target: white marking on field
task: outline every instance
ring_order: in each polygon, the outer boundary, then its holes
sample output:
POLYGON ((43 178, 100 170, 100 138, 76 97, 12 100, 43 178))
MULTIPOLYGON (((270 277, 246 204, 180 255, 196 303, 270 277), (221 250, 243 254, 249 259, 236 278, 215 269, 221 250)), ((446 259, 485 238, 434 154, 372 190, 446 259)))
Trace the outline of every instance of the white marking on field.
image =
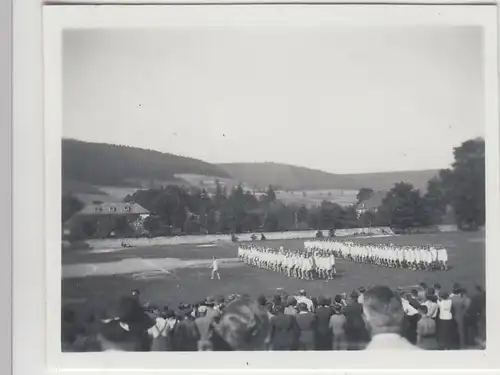
POLYGON ((119 249, 113 248, 105 248, 103 249, 96 249, 86 250, 82 250, 82 252, 89 253, 97 254, 106 253, 116 252, 119 249))
POLYGON ((216 244, 202 244, 197 246, 199 248, 211 248, 216 246, 216 244))
MULTIPOLYGON (((183 260, 175 258, 153 258, 149 259, 139 258, 131 258, 113 262, 109 262, 85 264, 77 264, 63 265, 62 270, 62 278, 73 278, 97 276, 118 275, 130 274, 133 278, 161 277, 161 275, 167 275, 178 278, 175 274, 175 270, 185 268, 210 268, 213 260, 209 259, 183 260)), ((218 260, 221 267, 233 267, 244 265, 236 258, 223 258, 218 260)))
POLYGON ((170 274, 172 273, 160 265, 154 263, 147 259, 142 259, 142 262, 149 266, 154 270, 158 272, 162 272, 165 274, 170 274))

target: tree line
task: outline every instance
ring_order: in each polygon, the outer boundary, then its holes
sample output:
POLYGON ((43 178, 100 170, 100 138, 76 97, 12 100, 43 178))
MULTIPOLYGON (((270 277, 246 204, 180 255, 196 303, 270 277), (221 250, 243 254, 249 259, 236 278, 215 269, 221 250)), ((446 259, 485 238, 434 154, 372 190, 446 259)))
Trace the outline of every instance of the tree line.
POLYGON ((438 175, 428 181, 427 190, 424 195, 410 184, 398 183, 389 191, 383 200, 382 204, 374 215, 374 218, 379 225, 387 225, 400 229, 409 229, 416 227, 441 224, 444 216, 449 209, 453 212, 454 220, 460 230, 476 230, 485 224, 485 143, 483 139, 479 138, 466 141, 453 150, 454 159, 451 168, 440 170, 438 175))
MULTIPOLYGON (((317 207, 306 207, 305 205, 285 204, 278 200, 274 189, 271 185, 264 194, 254 194, 245 190, 239 185, 229 190, 217 181, 214 194, 209 194, 205 189, 172 185, 156 189, 139 190, 124 199, 129 202, 136 202, 152 213, 144 222, 144 227, 152 236, 171 235, 181 233, 199 234, 302 230, 308 229, 327 230, 374 226, 389 226, 393 228, 403 230, 440 224, 447 211, 451 209, 454 214, 456 224, 462 229, 476 229, 485 223, 485 170, 484 139, 473 139, 454 149, 454 161, 451 168, 442 170, 428 182, 427 190, 424 194, 410 184, 402 182, 396 184, 387 193, 378 209, 365 211, 360 216, 357 210, 358 205, 344 206, 325 200, 317 207)), ((72 212, 82 207, 75 198, 66 196, 63 200, 63 220, 71 216, 72 212)), ((369 188, 362 188, 358 194, 358 204, 370 199, 374 192, 369 188)))

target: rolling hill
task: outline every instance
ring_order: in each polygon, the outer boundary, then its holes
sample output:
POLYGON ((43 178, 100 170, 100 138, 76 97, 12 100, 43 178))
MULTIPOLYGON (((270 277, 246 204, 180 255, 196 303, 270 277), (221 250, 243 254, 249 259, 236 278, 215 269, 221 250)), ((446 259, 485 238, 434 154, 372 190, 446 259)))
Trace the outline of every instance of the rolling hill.
POLYGON ((287 190, 308 190, 331 189, 359 189, 363 187, 367 187, 377 190, 389 190, 395 183, 403 181, 411 183, 417 188, 425 191, 428 180, 437 174, 438 170, 407 171, 358 174, 333 174, 318 170, 277 163, 231 163, 218 165, 235 179, 258 189, 264 189, 270 185, 287 190))
POLYGON ((409 171, 360 174, 333 174, 318 170, 290 165, 274 163, 246 163, 212 164, 199 160, 156 151, 126 146, 86 142, 69 139, 62 139, 62 167, 63 191, 89 195, 114 195, 102 187, 106 186, 123 189, 156 187, 171 184, 181 184, 191 186, 202 186, 211 191, 216 178, 230 186, 241 182, 249 188, 264 189, 270 185, 289 191, 332 189, 349 190, 357 190, 363 187, 367 187, 377 190, 388 190, 398 181, 410 182, 419 189, 425 190, 427 181, 436 174, 438 170, 409 171))
POLYGON ((223 178, 230 178, 229 174, 222 168, 199 160, 156 151, 132 147, 98 143, 85 142, 69 139, 62 139, 62 175, 63 181, 71 181, 74 186, 76 182, 98 186, 137 186, 139 181, 177 181, 175 174, 181 173, 205 175, 223 178))

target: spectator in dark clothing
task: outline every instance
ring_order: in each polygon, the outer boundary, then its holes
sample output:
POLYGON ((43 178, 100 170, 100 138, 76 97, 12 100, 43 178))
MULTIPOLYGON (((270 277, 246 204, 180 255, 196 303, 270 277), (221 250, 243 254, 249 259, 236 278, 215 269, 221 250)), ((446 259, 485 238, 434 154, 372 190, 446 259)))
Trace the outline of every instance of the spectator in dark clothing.
POLYGON ((296 350, 298 346, 298 342, 300 331, 294 316, 284 314, 284 308, 281 304, 275 307, 275 315, 270 319, 271 331, 271 350, 296 350))
POLYGON ((358 301, 358 295, 355 291, 351 294, 351 298, 348 304, 344 309, 344 314, 346 318, 345 332, 348 343, 348 350, 359 350, 364 348, 369 340, 369 335, 363 315, 363 306, 358 301))
POLYGON ((267 304, 267 300, 265 296, 264 295, 260 295, 257 299, 257 303, 262 307, 264 308, 266 305, 267 304))
POLYGON ((346 319, 342 312, 342 306, 339 304, 334 304, 333 310, 333 314, 330 319, 329 326, 332 333, 332 350, 348 350, 347 341, 345 335, 345 325, 346 319))
POLYGON ((155 321, 146 314, 136 297, 132 296, 121 297, 119 304, 119 320, 128 325, 131 334, 135 335, 137 337, 137 341, 141 343, 139 346, 138 351, 150 351, 151 340, 148 331, 148 330, 155 325, 155 321))
POLYGON ((61 333, 62 351, 83 351, 85 346, 85 341, 86 333, 83 325, 78 322, 75 313, 72 309, 64 308, 62 310, 62 320, 61 333))
POLYGON ((454 322, 455 320, 457 338, 456 336, 455 340, 455 344, 457 349, 465 348, 465 314, 468 308, 467 303, 463 295, 461 288, 455 288, 450 296, 452 303, 452 307, 454 322))
POLYGON ((314 311, 316 311, 317 324, 316 327, 316 350, 331 350, 332 338, 332 332, 329 328, 330 317, 332 316, 333 312, 331 306, 331 300, 321 296, 318 300, 318 308, 314 311))
POLYGON ((299 303, 298 307, 299 313, 296 317, 297 323, 300 330, 299 343, 299 350, 315 350, 315 339, 316 321, 316 317, 313 313, 309 311, 307 305, 304 303, 299 303))
POLYGON ((273 303, 273 309, 277 307, 275 306, 282 305, 282 299, 281 295, 277 294, 273 296, 272 305, 273 303))
POLYGON ((408 302, 411 307, 411 312, 407 312, 403 320, 403 335, 411 344, 416 345, 417 343, 417 324, 419 320, 420 316, 417 312, 420 310, 421 306, 417 299, 418 295, 418 290, 412 289, 411 293, 406 295, 405 298, 408 302))
POLYGON ((227 305, 218 324, 214 325, 214 332, 212 340, 214 350, 261 350, 265 349, 266 343, 270 336, 270 324, 269 319, 265 310, 260 304, 249 298, 240 298, 227 305))
POLYGON ((476 293, 470 298, 470 302, 466 314, 468 337, 469 345, 475 345, 478 337, 483 336, 481 330, 484 325, 481 324, 485 319, 486 310, 485 293, 480 286, 476 286, 476 293))
POLYGON ((197 326, 193 319, 191 318, 190 314, 186 314, 175 326, 172 333, 172 351, 198 351, 198 344, 200 337, 197 326))

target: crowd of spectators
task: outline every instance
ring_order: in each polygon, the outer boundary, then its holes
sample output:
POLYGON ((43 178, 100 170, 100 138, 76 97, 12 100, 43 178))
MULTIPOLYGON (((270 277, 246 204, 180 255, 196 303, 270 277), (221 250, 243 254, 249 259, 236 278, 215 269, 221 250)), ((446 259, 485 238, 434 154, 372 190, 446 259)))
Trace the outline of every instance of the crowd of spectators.
POLYGON ((64 307, 62 313, 62 350, 75 352, 92 351, 218 351, 241 350, 343 350, 406 349, 447 350, 485 347, 486 293, 479 285, 471 296, 458 284, 453 285, 452 292, 447 294, 438 283, 431 287, 422 282, 418 287, 405 291, 401 288, 394 290, 384 286, 377 286, 367 289, 361 287, 347 295, 343 293, 330 297, 310 298, 303 289, 296 296, 281 292, 269 298, 262 295, 256 298, 246 295, 231 295, 224 297, 208 297, 202 302, 194 304, 182 304, 174 308, 141 305, 139 290, 121 298, 115 310, 101 316, 93 314, 85 319, 78 317, 74 310, 64 307))

